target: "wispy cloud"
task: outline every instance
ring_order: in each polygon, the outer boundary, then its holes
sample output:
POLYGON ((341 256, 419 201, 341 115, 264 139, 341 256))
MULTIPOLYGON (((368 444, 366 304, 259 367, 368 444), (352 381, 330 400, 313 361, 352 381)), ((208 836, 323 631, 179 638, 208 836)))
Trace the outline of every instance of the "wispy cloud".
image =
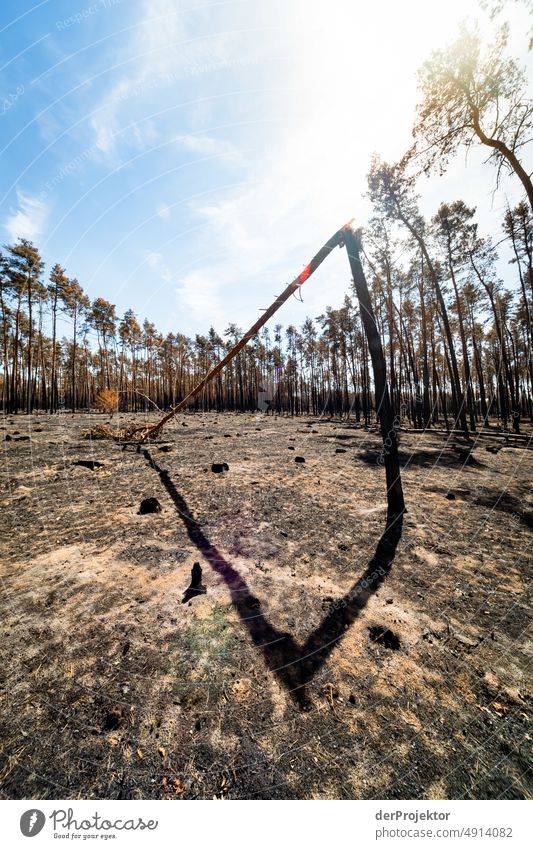
POLYGON ((156 208, 156 212, 158 216, 162 220, 167 220, 170 216, 170 210, 169 206, 165 203, 159 203, 156 208))
POLYGON ((220 287, 218 279, 206 269, 201 271, 192 271, 184 275, 177 290, 177 294, 181 305, 191 313, 191 317, 195 322, 199 320, 205 325, 207 316, 215 316, 220 313, 220 287))
POLYGON ((145 260, 148 265, 153 268, 159 267, 162 257, 161 253, 150 251, 146 253, 145 260))
POLYGON ((199 2, 197 11, 192 2, 185 11, 178 9, 174 0, 144 0, 140 8, 139 21, 123 50, 124 71, 111 87, 103 102, 103 106, 92 118, 96 147, 103 154, 114 156, 120 141, 128 140, 141 149, 146 148, 158 138, 158 130, 153 122, 146 120, 146 104, 154 105, 160 91, 169 86, 176 87, 181 81, 197 77, 234 62, 234 38, 231 33, 215 32, 211 35, 205 28, 205 5, 199 2), (142 118, 132 131, 123 137, 119 132, 121 127, 127 125, 138 113, 142 118), (194 20, 204 22, 200 29, 194 26, 194 20))
POLYGON ((233 144, 227 140, 223 139, 218 139, 207 134, 202 134, 194 135, 190 134, 181 136, 177 139, 177 143, 183 148, 199 155, 214 156, 218 156, 230 163, 237 165, 242 164, 243 160, 242 152, 233 144))
POLYGON ((21 237, 34 241, 42 234, 49 210, 47 204, 38 197, 31 196, 17 189, 17 195, 18 209, 10 214, 4 224, 5 230, 7 231, 10 241, 14 241, 21 237))

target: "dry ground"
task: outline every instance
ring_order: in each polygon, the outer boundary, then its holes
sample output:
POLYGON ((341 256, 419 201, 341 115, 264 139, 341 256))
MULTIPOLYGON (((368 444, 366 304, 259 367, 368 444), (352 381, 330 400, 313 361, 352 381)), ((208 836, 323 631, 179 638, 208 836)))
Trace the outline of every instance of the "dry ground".
MULTIPOLYGON (((402 538, 374 557, 384 523, 384 478, 378 433, 338 422, 245 415, 188 414, 166 430, 170 450, 122 451, 114 442, 83 439, 89 427, 107 417, 62 415, 5 418, 4 481, 0 496, 3 525, 0 783, 5 798, 522 798, 531 794, 531 678, 527 556, 531 542, 531 450, 507 445, 496 432, 476 447, 477 464, 464 464, 443 434, 403 434, 401 446, 407 506, 402 538), (194 562, 201 562, 206 593, 182 603, 194 562), (139 515, 139 502, 150 495, 160 500, 162 513, 139 515), (230 470, 214 475, 211 463, 226 462, 230 470), (98 460, 94 469, 76 465, 77 460, 98 460)), ((112 428, 133 419, 114 417, 112 428)))

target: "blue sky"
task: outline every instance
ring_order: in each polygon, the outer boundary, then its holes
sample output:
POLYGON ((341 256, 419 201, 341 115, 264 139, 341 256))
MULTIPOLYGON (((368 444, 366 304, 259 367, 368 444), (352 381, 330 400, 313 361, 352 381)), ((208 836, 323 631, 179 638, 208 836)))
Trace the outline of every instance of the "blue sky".
MULTIPOLYGON (((48 267, 58 260, 92 297, 104 296, 116 304, 119 315, 130 307, 164 331, 203 332, 212 324, 221 332, 232 321, 245 329, 333 232, 353 216, 363 225, 370 209, 363 197, 371 153, 376 151, 392 161, 408 147, 416 100, 415 71, 432 50, 454 37, 459 21, 478 10, 475 0, 451 0, 447 3, 334 0, 236 0, 210 3, 197 0, 43 0, 4 0, 0 8, 0 80, 2 87, 0 154, 0 223, 3 243, 25 234, 40 246, 48 267)), ((502 209, 520 197, 520 186, 509 178, 493 196, 494 173, 481 154, 472 154, 467 165, 460 157, 443 179, 421 183, 423 210, 431 215, 440 201, 460 198, 478 207, 481 230, 499 237, 502 209)), ((304 305, 291 301, 278 316, 281 323, 297 323, 341 302, 350 280, 345 253, 338 251, 303 290, 304 305)), ((527 63, 527 22, 519 6, 508 4, 513 26, 512 50, 527 63)), ((513 275, 502 261, 502 273, 513 275)))

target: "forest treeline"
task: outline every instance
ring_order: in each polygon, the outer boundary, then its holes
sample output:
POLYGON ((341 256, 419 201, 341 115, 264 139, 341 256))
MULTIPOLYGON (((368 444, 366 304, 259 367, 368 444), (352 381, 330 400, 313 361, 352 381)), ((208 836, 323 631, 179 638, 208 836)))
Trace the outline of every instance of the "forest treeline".
MULTIPOLYGON (((512 245, 516 288, 505 288, 496 274, 496 251, 490 239, 478 236, 473 211, 460 202, 442 205, 431 222, 417 222, 423 232, 423 247, 400 238, 399 230, 377 214, 364 234, 365 264, 380 333, 386 352, 390 393, 395 410, 419 428, 439 423, 452 426, 457 409, 470 430, 490 416, 518 426, 522 416, 533 417, 530 307, 533 293, 533 217, 525 201, 505 215, 503 233, 512 245), (460 382, 455 386, 452 358, 456 361, 460 382), (446 333, 444 314, 451 334, 446 333)), ((26 240, 19 240, 2 258, 0 301, 2 332, 2 404, 5 412, 89 408, 102 388, 117 392, 121 410, 143 410, 150 407, 148 398, 163 409, 177 403, 240 338, 241 329, 231 324, 221 335, 213 328, 191 339, 180 332, 162 335, 148 319, 141 324, 131 309, 119 318, 112 303, 100 297, 91 302, 79 282, 55 264, 45 282, 39 250, 26 240), (57 338, 58 319, 70 324, 70 335, 57 338)), ((369 354, 356 299, 350 292, 339 309, 328 309, 314 320, 307 318, 301 327, 265 327, 196 401, 196 407, 207 410, 255 410, 268 401, 272 410, 294 414, 344 414, 368 422, 374 405, 369 354)), ((370 179, 379 182, 376 191, 390 190, 390 170, 376 161, 370 179)))
MULTIPOLYGON (((363 232, 364 265, 387 362, 389 391, 395 414, 418 428, 440 425, 472 432, 490 418, 519 432, 522 419, 533 420, 532 310, 533 306, 533 187, 523 163, 522 150, 531 138, 533 107, 526 95, 526 80, 517 63, 505 55, 505 27, 483 55, 478 33, 463 28, 455 44, 434 53, 420 72, 421 95, 412 147, 400 162, 391 165, 374 157, 368 179, 368 193, 374 213, 363 232), (524 200, 504 211, 501 234, 480 234, 473 209, 461 200, 441 204, 429 221, 419 211, 416 187, 422 173, 442 172, 457 149, 484 145, 499 174, 504 169, 523 184, 524 200), (497 260, 501 248, 510 261, 505 283, 499 278, 497 260)), ((242 332, 234 323, 219 333, 213 327, 192 338, 178 331, 162 335, 147 318, 142 323, 131 309, 119 317, 114 304, 100 296, 91 302, 80 283, 57 263, 47 274, 38 247, 22 237, 0 255, 1 401, 4 412, 87 410, 104 389, 121 410, 138 411, 157 406, 165 409, 178 403, 239 338, 242 332)), ((269 409, 282 413, 348 415, 368 423, 376 413, 368 347, 354 293, 349 290, 341 306, 296 326, 264 328, 194 402, 196 409, 223 411, 269 409)))

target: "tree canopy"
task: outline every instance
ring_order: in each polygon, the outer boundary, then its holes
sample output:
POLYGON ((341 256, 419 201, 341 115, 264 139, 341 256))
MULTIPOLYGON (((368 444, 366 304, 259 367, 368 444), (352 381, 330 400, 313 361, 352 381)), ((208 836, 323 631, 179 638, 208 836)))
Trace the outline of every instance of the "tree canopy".
POLYGON ((435 51, 419 72, 419 84, 422 98, 417 108, 417 118, 413 132, 415 143, 409 155, 419 160, 424 171, 428 172, 436 167, 442 173, 461 145, 468 149, 474 145, 483 145, 489 149, 489 159, 496 164, 498 178, 502 167, 512 172, 520 179, 533 209, 533 188, 531 177, 522 164, 523 148, 530 142, 533 125, 533 101, 527 96, 526 76, 516 60, 506 55, 508 32, 506 25, 500 28, 493 42, 483 52, 479 31, 463 25, 457 39, 445 48, 435 51))

